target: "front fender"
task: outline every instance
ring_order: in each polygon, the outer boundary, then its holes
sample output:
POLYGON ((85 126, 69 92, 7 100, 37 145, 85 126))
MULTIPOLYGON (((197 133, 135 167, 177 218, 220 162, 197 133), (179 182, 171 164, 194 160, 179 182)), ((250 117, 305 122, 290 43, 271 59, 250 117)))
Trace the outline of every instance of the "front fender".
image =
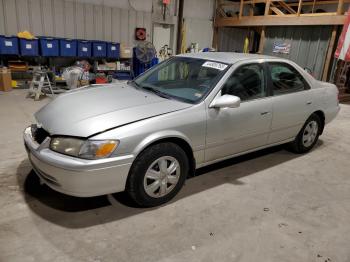
POLYGON ((181 139, 188 143, 190 146, 193 153, 193 148, 191 144, 190 139, 184 134, 178 131, 172 130, 164 130, 154 133, 153 133, 144 138, 136 147, 133 152, 133 154, 135 157, 146 148, 150 145, 157 142, 158 141, 169 138, 176 138, 181 139))

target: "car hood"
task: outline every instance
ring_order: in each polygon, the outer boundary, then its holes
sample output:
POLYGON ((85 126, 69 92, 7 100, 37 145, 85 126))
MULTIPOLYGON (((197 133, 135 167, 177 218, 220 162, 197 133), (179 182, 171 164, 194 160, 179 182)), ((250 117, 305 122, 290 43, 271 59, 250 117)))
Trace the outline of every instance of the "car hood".
POLYGON ((62 135, 83 137, 87 137, 113 128, 137 121, 183 109, 192 106, 189 104, 160 97, 154 94, 140 90, 126 84, 111 84, 100 86, 92 86, 71 91, 60 95, 51 102, 38 111, 35 115, 36 120, 44 129, 52 135, 62 135))

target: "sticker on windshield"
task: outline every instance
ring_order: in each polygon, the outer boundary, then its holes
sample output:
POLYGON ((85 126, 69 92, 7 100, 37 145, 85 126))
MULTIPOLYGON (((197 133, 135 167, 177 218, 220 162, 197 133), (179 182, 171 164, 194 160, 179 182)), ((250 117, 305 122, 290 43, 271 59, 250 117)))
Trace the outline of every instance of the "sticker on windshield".
POLYGON ((221 71, 225 70, 227 66, 226 64, 219 63, 217 62, 207 61, 201 66, 206 67, 217 69, 221 71))

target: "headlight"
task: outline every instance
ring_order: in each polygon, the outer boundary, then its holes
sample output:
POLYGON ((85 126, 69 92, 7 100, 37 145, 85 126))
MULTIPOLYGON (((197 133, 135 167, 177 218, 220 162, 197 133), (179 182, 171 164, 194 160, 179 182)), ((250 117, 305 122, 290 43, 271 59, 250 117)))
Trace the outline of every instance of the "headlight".
POLYGON ((109 157, 114 151, 117 147, 120 141, 116 140, 86 140, 74 138, 62 137, 56 137, 51 140, 50 147, 51 150, 64 154, 76 157, 87 159, 97 159, 109 157))

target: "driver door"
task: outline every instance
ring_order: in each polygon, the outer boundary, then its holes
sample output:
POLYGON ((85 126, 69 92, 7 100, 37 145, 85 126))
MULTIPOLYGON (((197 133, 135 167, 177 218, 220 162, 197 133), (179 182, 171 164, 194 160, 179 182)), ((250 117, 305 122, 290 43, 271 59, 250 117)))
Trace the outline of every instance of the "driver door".
POLYGON ((220 91, 214 99, 225 94, 234 95, 240 97, 241 103, 238 108, 208 108, 207 113, 207 133, 206 140, 205 161, 211 161, 263 146, 267 144, 272 118, 272 107, 270 99, 267 95, 267 89, 265 67, 263 63, 252 63, 243 65, 236 69, 227 80, 220 91))

